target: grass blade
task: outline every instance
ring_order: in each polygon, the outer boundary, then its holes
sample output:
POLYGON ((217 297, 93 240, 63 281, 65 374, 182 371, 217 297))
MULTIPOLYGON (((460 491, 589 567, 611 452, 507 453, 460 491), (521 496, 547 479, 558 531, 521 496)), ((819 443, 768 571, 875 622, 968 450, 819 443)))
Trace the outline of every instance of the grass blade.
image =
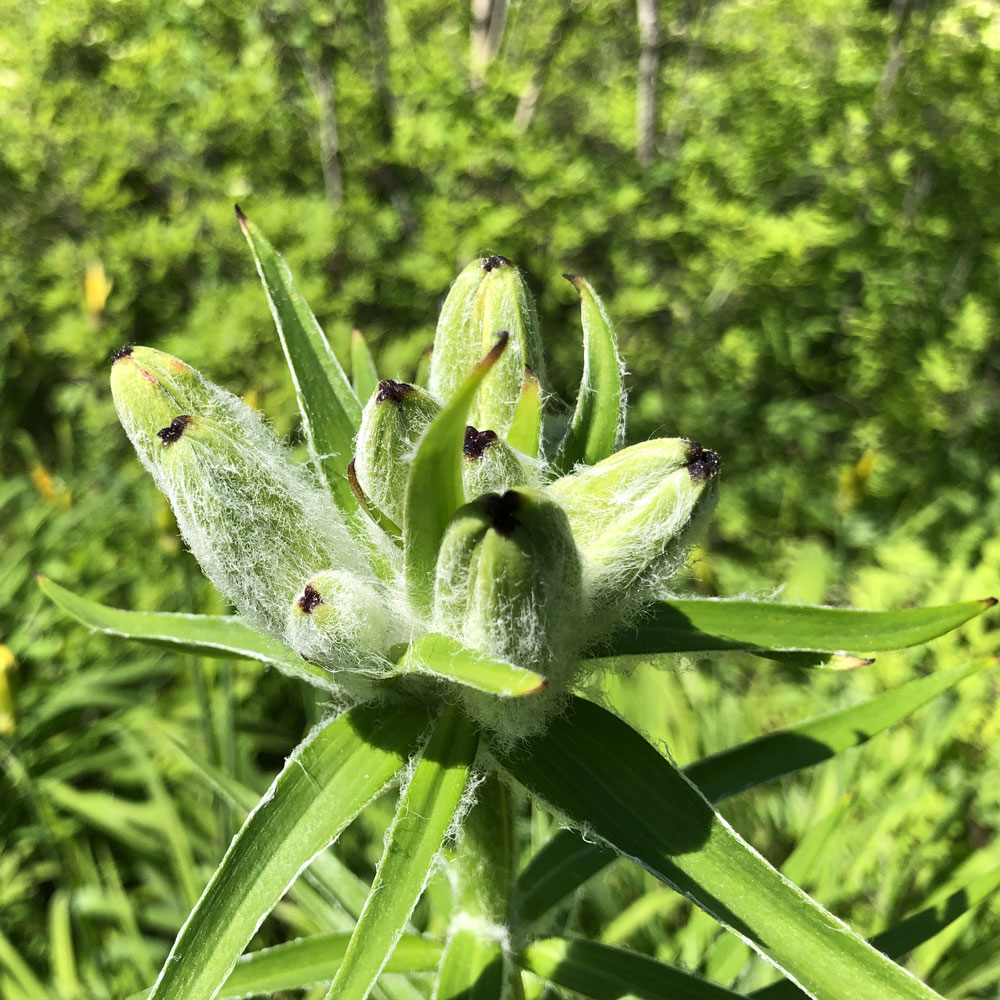
POLYGON ((241 228, 250 246, 278 332, 295 387, 306 438, 313 461, 330 487, 339 505, 347 511, 354 510, 354 498, 346 478, 346 467, 353 453, 353 440, 361 419, 361 405, 322 329, 299 291, 285 262, 259 230, 236 206, 236 214, 241 228))
POLYGON ((328 996, 349 1000, 364 1000, 381 972, 403 930, 432 871, 436 855, 462 801, 478 746, 478 731, 455 704, 446 705, 400 799, 373 885, 328 996))
POLYGON ((448 521, 465 499, 462 481, 462 455, 467 416, 480 384, 504 351, 508 334, 503 333, 495 346, 481 361, 430 425, 419 443, 410 468, 404 517, 404 555, 407 587, 411 601, 418 610, 429 611, 433 594, 434 569, 438 550, 448 521))
POLYGON ((532 942, 518 955, 518 963, 525 969, 555 985, 597 1000, 615 1000, 628 994, 648 1000, 733 1000, 738 994, 644 955, 582 939, 550 938, 532 942))
POLYGON ((621 720, 596 705, 577 699, 567 715, 554 719, 546 733, 529 741, 514 754, 493 746, 500 762, 516 779, 572 821, 582 825, 701 906, 819 1000, 928 1000, 938 995, 880 953, 777 872, 730 828, 692 783, 676 767, 621 720))
POLYGON ((921 644, 946 633, 997 604, 995 597, 943 606, 886 612, 769 603, 756 601, 693 598, 658 602, 647 617, 613 639, 602 655, 612 656, 704 651, 865 652, 898 649, 921 644))
POLYGON ((351 340, 351 357, 352 379, 354 390, 358 399, 362 404, 372 396, 379 380, 375 363, 364 337, 359 329, 353 329, 351 340))
POLYGON ((347 712, 312 733, 292 755, 259 805, 247 818, 177 938, 151 994, 155 1000, 209 1000, 216 995, 260 923, 311 859, 321 852, 402 767, 427 722, 424 710, 360 707, 347 712))
POLYGON ((495 660, 468 648, 448 636, 437 633, 427 633, 411 642, 397 666, 401 673, 426 673, 491 694, 503 697, 518 697, 537 693, 545 687, 546 679, 541 675, 513 664, 495 660))
POLYGON ((133 611, 109 607, 80 596, 41 575, 36 575, 38 585, 45 595, 64 611, 93 630, 174 650, 206 656, 249 659, 275 666, 283 672, 309 680, 312 684, 329 685, 329 679, 325 671, 308 663, 292 650, 278 642, 251 629, 235 617, 174 613, 133 611))
POLYGON ((584 342, 583 372, 575 410, 557 459, 560 470, 566 474, 578 463, 593 465, 607 457, 614 451, 622 424, 624 397, 621 360, 618 354, 616 337, 609 317, 600 299, 585 279, 567 274, 567 278, 580 294, 584 342))
MULTIPOLYGON (((748 789, 818 763, 864 742, 910 715, 956 683, 997 663, 996 658, 987 658, 932 673, 856 705, 773 732, 689 764, 682 770, 714 804, 748 789)), ((603 845, 585 842, 574 830, 561 830, 538 852, 518 878, 516 914, 527 923, 535 920, 616 857, 603 845)))
POLYGON ((520 396, 507 435, 507 441, 512 447, 533 458, 538 457, 541 435, 542 417, 541 389, 539 380, 530 367, 526 366, 525 377, 520 396))

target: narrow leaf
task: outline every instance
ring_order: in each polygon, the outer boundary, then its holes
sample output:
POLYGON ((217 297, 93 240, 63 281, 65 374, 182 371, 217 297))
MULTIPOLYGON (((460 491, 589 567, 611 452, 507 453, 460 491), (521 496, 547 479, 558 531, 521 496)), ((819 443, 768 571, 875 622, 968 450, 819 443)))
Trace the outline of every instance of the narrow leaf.
POLYGON ((362 403, 370 398, 374 392, 379 380, 375 363, 364 337, 359 329, 353 329, 351 340, 351 355, 352 377, 353 386, 358 400, 362 403))
POLYGON ((542 420, 541 391, 540 382, 531 368, 526 366, 523 387, 507 435, 507 441, 512 447, 533 458, 538 456, 540 444, 542 420))
POLYGON ((613 639, 601 654, 609 656, 728 650, 806 652, 862 652, 897 649, 922 644, 953 629, 997 604, 994 598, 933 607, 886 612, 779 604, 754 601, 691 598, 658 602, 648 616, 613 639))
POLYGON ((351 1000, 364 1000, 388 959, 432 871, 434 859, 462 801, 478 746, 477 729, 455 704, 446 705, 400 799, 373 885, 328 996, 351 1000))
POLYGON ((354 510, 353 496, 346 478, 346 466, 353 454, 353 439, 361 420, 361 405, 323 331, 298 289, 285 262, 259 230, 236 206, 236 213, 241 228, 250 246, 278 332, 295 387, 307 442, 313 461, 328 483, 339 505, 346 510, 354 510))
POLYGON ((491 694, 506 697, 517 697, 537 693, 545 687, 547 681, 543 676, 516 665, 492 659, 477 651, 468 648, 445 634, 428 633, 412 641, 398 664, 399 672, 426 673, 491 694))
POLYGON ((215 996, 265 915, 271 910, 306 865, 321 852, 402 767, 427 720, 424 710, 363 706, 351 710, 313 732, 293 754, 258 806, 247 818, 175 941, 151 996, 156 1000, 208 1000, 215 996))
POLYGON ((46 577, 37 574, 36 578, 41 591, 63 610, 88 627, 105 634, 123 637, 166 648, 205 656, 250 659, 277 667, 284 672, 304 678, 315 684, 329 685, 329 677, 322 669, 308 663, 297 653, 278 642, 253 630, 234 617, 175 613, 130 611, 106 606, 75 594, 46 577))
POLYGON ((557 462, 562 473, 568 472, 578 463, 593 465, 612 454, 618 439, 624 402, 624 389, 622 379, 622 364, 618 354, 616 337, 610 320, 602 302, 585 279, 569 274, 565 276, 580 294, 584 345, 583 373, 574 414, 561 447, 557 462))
POLYGON ((781 875, 741 839, 715 811, 695 786, 670 762, 621 720, 595 705, 576 698, 567 714, 552 721, 548 730, 511 754, 494 745, 499 762, 521 783, 575 823, 582 825, 708 911, 818 1000, 928 1000, 938 995, 886 958, 781 875))
POLYGON ((434 570, 439 546, 449 519, 465 500, 462 479, 462 452, 468 412, 483 379, 506 348, 507 336, 504 332, 495 346, 481 361, 430 425, 419 442, 409 473, 404 518, 404 552, 407 587, 411 601, 418 610, 427 611, 430 607, 433 594, 434 570))
POLYGON ((577 938, 550 938, 532 942, 518 956, 518 963, 525 969, 555 985, 597 1000, 616 1000, 628 994, 650 1000, 731 1000, 739 995, 727 989, 641 954, 577 938))
POLYGON ((502 945, 496 937, 489 939, 471 926, 461 927, 451 932, 444 950, 436 979, 434 996, 433 1000, 500 1000, 504 995, 504 966, 502 945))
MULTIPOLYGON (((737 793, 824 761, 838 753, 862 744, 909 715, 961 680, 997 663, 996 658, 986 658, 929 674, 859 704, 776 731, 689 764, 682 770, 711 802, 718 803, 737 793)), ((561 830, 538 852, 518 878, 516 894, 516 912, 524 921, 533 921, 613 860, 616 855, 603 845, 586 842, 574 830, 561 830)))

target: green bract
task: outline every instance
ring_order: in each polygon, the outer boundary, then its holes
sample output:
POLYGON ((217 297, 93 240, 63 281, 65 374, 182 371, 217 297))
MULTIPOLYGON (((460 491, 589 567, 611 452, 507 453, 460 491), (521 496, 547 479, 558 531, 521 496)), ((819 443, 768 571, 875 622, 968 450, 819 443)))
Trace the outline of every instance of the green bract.
MULTIPOLYGON (((355 385, 373 393, 364 409, 280 256, 240 212, 296 383, 311 463, 299 465, 258 416, 178 359, 144 347, 119 351, 112 368, 112 388, 123 427, 175 511, 182 535, 209 577, 236 608, 240 618, 138 613, 103 607, 42 581, 48 596, 94 628, 209 656, 241 656, 272 665, 337 693, 344 712, 314 728, 250 814, 176 940, 151 994, 154 1000, 206 1000, 333 981, 328 997, 363 1000, 376 983, 389 1000, 420 995, 407 983, 379 979, 383 971, 418 972, 437 962, 436 999, 523 997, 520 968, 598 999, 622 995, 711 997, 738 995, 647 957, 571 938, 530 941, 546 908, 563 899, 618 852, 683 893, 787 976, 784 988, 824 1000, 932 1000, 936 995, 796 887, 741 839, 710 804, 854 746, 985 666, 985 661, 910 682, 901 692, 730 750, 681 770, 622 720, 572 692, 583 671, 598 676, 637 656, 662 661, 667 654, 740 650, 798 665, 829 661, 831 656, 921 643, 979 615, 993 600, 884 613, 676 596, 676 575, 687 547, 712 512, 719 456, 681 437, 620 448, 624 427, 622 365, 609 315, 588 281, 570 277, 580 297, 584 363, 576 406, 558 409, 544 391, 542 356, 532 300, 515 265, 498 255, 470 263, 452 286, 436 329, 428 393, 404 382, 379 379, 355 336, 355 385), (358 921, 351 935, 328 935, 280 946, 235 965, 263 919, 315 858, 391 781, 402 786, 378 870, 364 906, 343 878, 331 892, 358 921), (519 878, 515 783, 591 838, 586 844, 568 830, 549 841, 519 878), (445 940, 436 942, 406 934, 410 916, 445 846, 454 899, 445 940), (541 429, 564 428, 551 442, 541 429)), ((836 656, 840 667, 871 661, 836 656)))

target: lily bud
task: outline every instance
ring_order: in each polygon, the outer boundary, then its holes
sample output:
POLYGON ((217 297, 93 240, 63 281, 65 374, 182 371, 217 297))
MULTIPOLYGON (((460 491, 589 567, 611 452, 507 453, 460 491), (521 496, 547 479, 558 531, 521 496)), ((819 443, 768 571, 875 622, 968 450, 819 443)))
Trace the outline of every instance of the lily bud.
POLYGON ((111 385, 119 417, 142 462, 171 503, 181 534, 208 577, 246 619, 262 630, 280 636, 284 634, 286 610, 304 581, 323 567, 338 564, 357 566, 359 573, 367 572, 367 564, 328 494, 307 468, 293 462, 275 435, 250 408, 177 359, 151 349, 137 348, 117 354, 112 367, 111 385))
POLYGON ((525 469, 515 451, 492 430, 479 431, 475 427, 467 426, 463 449, 463 480, 466 496, 473 497, 492 492, 503 492, 514 487, 527 485, 528 479, 525 469))
POLYGON ((546 489, 565 509, 583 560, 584 586, 589 607, 599 613, 590 619, 598 625, 604 608, 627 613, 621 602, 626 593, 631 606, 643 603, 676 571, 681 557, 715 503, 714 479, 719 467, 719 456, 686 439, 658 439, 631 446, 594 465, 555 481, 546 489))
POLYGON ((425 391, 407 383, 384 380, 379 382, 375 392, 364 407, 356 445, 355 469, 361 488, 372 503, 396 524, 402 523, 410 459, 419 438, 440 411, 438 403, 425 391))

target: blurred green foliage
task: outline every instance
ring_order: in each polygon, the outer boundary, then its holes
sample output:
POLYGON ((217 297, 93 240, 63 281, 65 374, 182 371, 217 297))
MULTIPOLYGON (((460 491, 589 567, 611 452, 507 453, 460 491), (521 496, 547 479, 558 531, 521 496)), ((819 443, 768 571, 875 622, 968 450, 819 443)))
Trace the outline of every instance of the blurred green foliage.
MULTIPOLYGON (((692 583, 705 593, 766 592, 785 583, 785 598, 884 607, 982 596, 997 588, 1000 559, 1000 350, 1000 12, 981 0, 661 3, 654 158, 643 166, 636 157, 636 6, 624 0, 510 5, 497 50, 470 72, 470 9, 438 0, 269 0, 264 4, 113 0, 10 0, 0 10, 0 608, 0 782, 0 994, 113 997, 147 983, 194 891, 215 864, 235 821, 155 731, 150 720, 256 791, 319 710, 295 684, 244 665, 203 665, 86 636, 41 601, 30 582, 35 569, 110 604, 171 610, 222 610, 177 538, 168 509, 142 474, 115 420, 105 377, 110 352, 129 341, 172 351, 263 408, 285 435, 296 435, 294 397, 261 291, 231 210, 237 200, 279 246, 342 357, 354 325, 365 331, 385 376, 412 375, 450 280, 474 254, 499 251, 521 264, 536 294, 556 391, 568 398, 579 378, 578 305, 562 271, 586 275, 609 304, 631 372, 632 438, 684 433, 718 450, 724 460, 724 495, 712 532, 693 560, 692 583)), ((871 930, 972 864, 1000 826, 1000 802, 980 778, 996 761, 995 683, 985 676, 880 745, 734 806, 734 822, 778 861, 818 814, 854 790, 844 829, 809 889, 871 930), (877 898, 845 898, 859 884, 879 887, 877 898), (907 776, 930 770, 941 761, 934 787, 907 776), (960 830, 947 840, 929 817, 960 830)), ((707 671, 640 677, 614 698, 683 759, 901 679, 935 657, 884 657, 864 676, 820 678, 722 660, 707 671)), ((958 995, 990 996, 996 980, 973 957, 1000 925, 996 907, 962 929, 949 954, 923 956, 920 970, 958 995)), ((676 900, 631 943, 700 965, 707 929, 676 900)), ((649 890, 614 869, 579 919, 604 929, 625 903, 649 890)), ((934 647, 942 658, 996 652, 989 621, 934 647)), ((263 929, 266 938, 323 926, 322 910, 293 903, 263 929)), ((364 872, 379 831, 359 831, 356 867, 364 872)))

